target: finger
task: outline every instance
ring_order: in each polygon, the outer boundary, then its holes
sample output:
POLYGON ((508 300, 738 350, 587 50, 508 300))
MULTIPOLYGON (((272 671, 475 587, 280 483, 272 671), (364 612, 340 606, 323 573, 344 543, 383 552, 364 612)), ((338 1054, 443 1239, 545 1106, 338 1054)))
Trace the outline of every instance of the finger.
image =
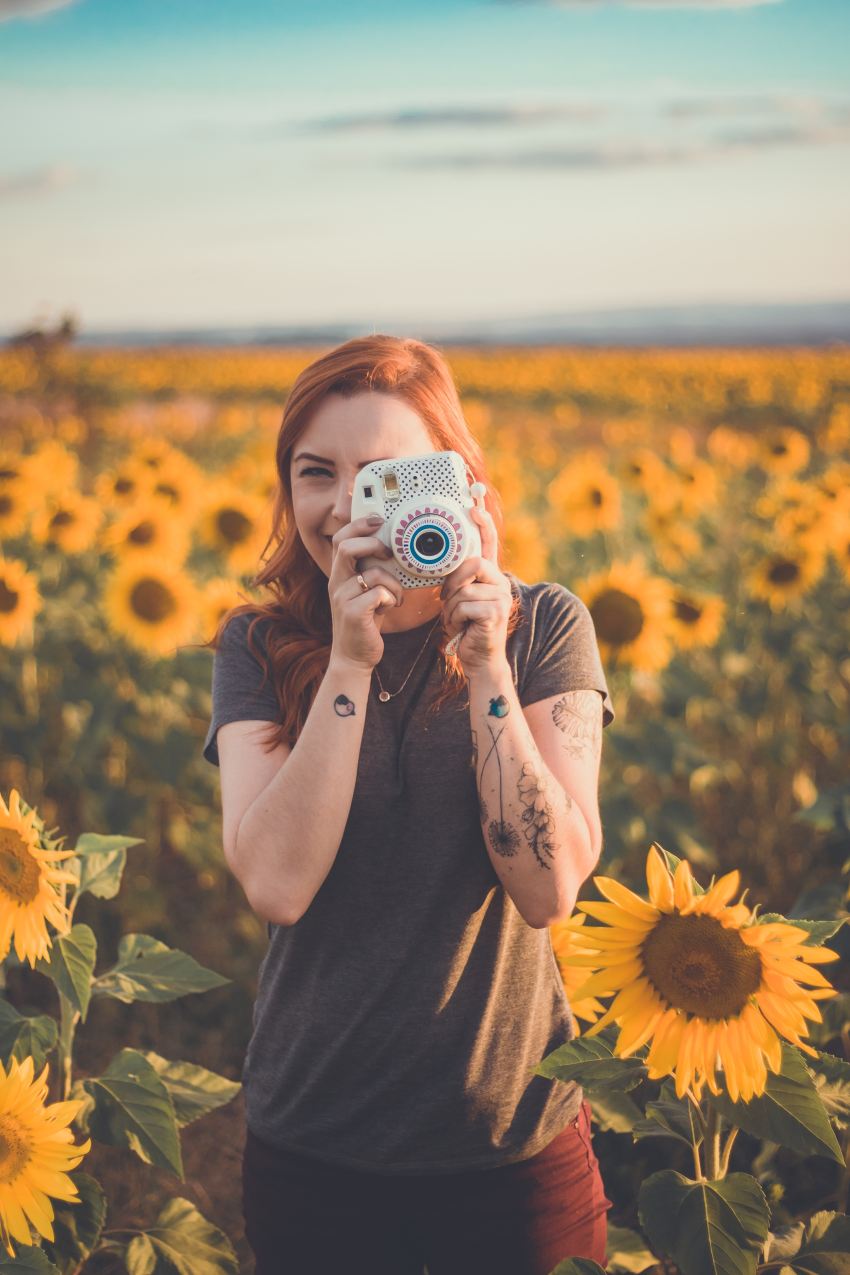
POLYGON ((441 598, 448 600, 459 590, 469 584, 483 583, 489 585, 501 585, 503 578, 503 574, 496 564, 482 557, 475 557, 468 559, 445 579, 441 592, 441 598))
POLYGON ((355 537, 337 542, 332 567, 352 576, 357 574, 359 559, 367 557, 380 557, 387 558, 391 556, 392 552, 377 536, 355 537))
POLYGON ((473 618, 484 618, 492 613, 497 619, 501 618, 500 609, 493 606, 502 599, 503 594, 496 594, 489 592, 480 593, 476 592, 474 596, 456 597, 453 602, 446 604, 443 611, 447 628, 451 628, 464 619, 473 618), (465 607, 474 606, 480 609, 473 615, 466 612, 465 607))
POLYGON ((459 601, 455 606, 450 617, 446 617, 446 630, 451 633, 455 627, 462 631, 465 621, 471 621, 481 623, 492 621, 487 627, 491 629, 497 629, 500 625, 503 618, 493 607, 490 601, 459 601))
POLYGON ((493 562, 497 562, 498 550, 498 536, 492 515, 486 509, 482 510, 477 506, 473 506, 473 515, 478 526, 482 545, 482 552, 481 556, 493 562))

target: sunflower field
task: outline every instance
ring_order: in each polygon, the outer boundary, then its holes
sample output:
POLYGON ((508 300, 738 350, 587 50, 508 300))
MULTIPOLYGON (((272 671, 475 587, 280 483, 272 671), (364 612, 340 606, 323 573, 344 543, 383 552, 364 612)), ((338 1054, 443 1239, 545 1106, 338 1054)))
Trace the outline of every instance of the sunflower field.
MULTIPOLYGON (((450 348, 445 351, 504 509, 503 564, 525 581, 561 581, 590 609, 617 718, 605 733, 600 781, 604 852, 569 921, 550 930, 579 1034, 540 1063, 540 1075, 581 1082, 593 1107, 594 1143, 609 1199, 608 1270, 676 1273, 850 1272, 850 767, 850 356, 838 350, 615 350, 450 348)), ((266 933, 222 858, 218 779, 200 753, 210 714, 211 637, 225 611, 261 595, 253 581, 268 546, 275 481, 274 445, 288 388, 319 350, 230 349, 92 350, 0 350, 0 1050, 0 1270, 171 1272, 164 1235, 198 1272, 251 1270, 237 1189, 243 1116, 239 1080, 266 933)), ((601 1270, 588 1260, 566 1261, 558 1275, 601 1270)))

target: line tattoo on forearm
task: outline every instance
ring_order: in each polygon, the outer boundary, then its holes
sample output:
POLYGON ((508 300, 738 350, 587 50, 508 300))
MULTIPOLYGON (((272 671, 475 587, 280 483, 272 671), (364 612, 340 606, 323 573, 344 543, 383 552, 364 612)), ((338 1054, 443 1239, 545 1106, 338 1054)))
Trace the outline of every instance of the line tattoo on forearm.
POLYGON ((556 848, 554 837, 555 831, 552 806, 546 799, 546 781, 535 774, 532 764, 524 761, 518 783, 518 792, 524 807, 522 814, 523 832, 533 851, 540 866, 550 870, 551 866, 542 856, 542 852, 553 859, 556 848))
MULTIPOLYGON (((498 785, 499 797, 499 818, 490 820, 487 829, 487 836, 493 852, 507 858, 514 857, 521 842, 518 833, 504 818, 503 797, 503 777, 498 742, 505 728, 503 727, 496 736, 488 721, 487 725, 492 742, 482 764, 478 784, 479 803, 482 823, 488 820, 488 811, 483 796, 483 775, 490 757, 495 753, 499 777, 498 785)), ((498 718, 507 716, 511 709, 505 695, 490 700, 489 715, 498 718)), ((477 735, 473 731, 474 753, 476 764, 478 759, 477 735)))

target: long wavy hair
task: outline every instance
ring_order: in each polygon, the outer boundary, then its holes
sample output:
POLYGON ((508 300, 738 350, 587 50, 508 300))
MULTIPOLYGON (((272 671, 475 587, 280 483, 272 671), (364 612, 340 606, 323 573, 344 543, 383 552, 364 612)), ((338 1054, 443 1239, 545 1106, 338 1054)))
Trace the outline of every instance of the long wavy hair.
MULTIPOLYGON (((458 392, 446 360, 435 347, 417 340, 376 334, 349 340, 316 359, 299 374, 286 401, 275 451, 277 478, 271 533, 261 554, 262 568, 251 581, 252 587, 266 586, 274 598, 267 603, 251 602, 235 606, 223 615, 213 638, 202 646, 217 648, 224 630, 235 616, 249 611, 255 615, 247 630, 249 648, 264 670, 263 686, 270 676, 280 707, 281 720, 267 739, 267 752, 282 742, 294 747, 328 666, 333 638, 328 579, 305 548, 294 520, 289 461, 319 404, 330 393, 348 397, 368 391, 388 393, 401 398, 421 417, 436 450, 454 450, 462 456, 475 480, 486 484, 485 506, 493 517, 501 541, 503 514, 500 498, 490 483, 483 452, 464 419, 458 392), (254 641, 254 629, 265 620, 271 621, 265 635, 265 653, 254 641)), ((442 684, 427 711, 434 712, 460 691, 467 681, 459 657, 444 653, 449 637, 441 621, 438 647, 442 664, 442 684)), ((520 597, 514 589, 507 632, 512 633, 520 621, 520 597)))

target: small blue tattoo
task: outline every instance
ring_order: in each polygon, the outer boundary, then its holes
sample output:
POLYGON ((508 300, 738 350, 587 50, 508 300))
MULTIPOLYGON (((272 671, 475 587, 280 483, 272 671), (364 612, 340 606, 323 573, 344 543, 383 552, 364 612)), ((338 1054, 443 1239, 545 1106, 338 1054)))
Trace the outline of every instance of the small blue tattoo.
POLYGON ((510 706, 507 699, 504 695, 501 695, 490 700, 489 715, 499 718, 507 716, 510 710, 510 706))

